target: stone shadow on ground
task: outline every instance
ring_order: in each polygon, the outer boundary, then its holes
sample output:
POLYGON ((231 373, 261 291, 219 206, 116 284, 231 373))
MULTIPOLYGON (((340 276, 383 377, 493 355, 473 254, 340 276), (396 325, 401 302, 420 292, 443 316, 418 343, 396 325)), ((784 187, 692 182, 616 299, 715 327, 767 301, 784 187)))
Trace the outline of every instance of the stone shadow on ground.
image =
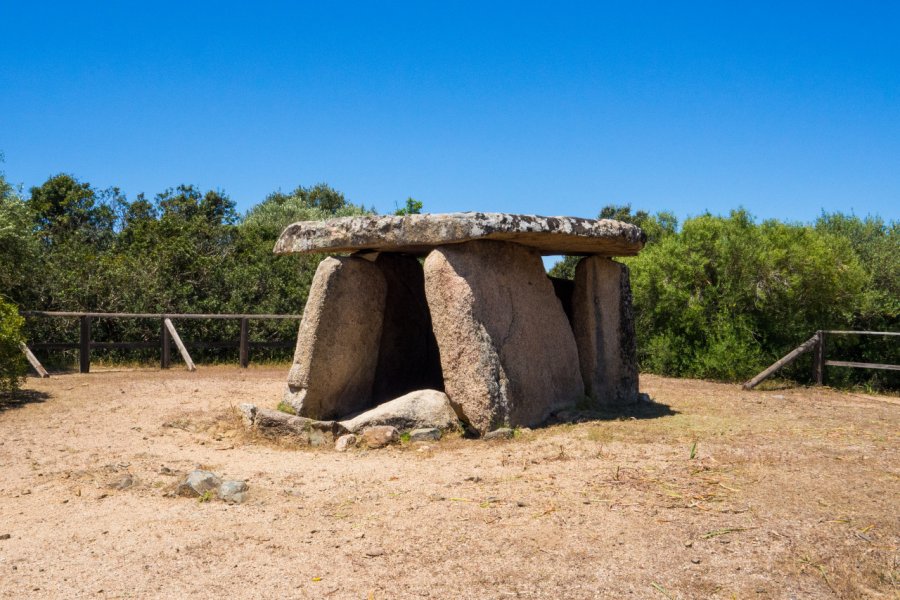
POLYGON ((608 421, 638 419, 636 420, 653 419, 678 415, 679 411, 672 409, 669 405, 653 400, 649 395, 642 393, 639 402, 619 408, 611 409, 576 408, 558 412, 548 421, 547 425, 551 425, 567 423, 579 423, 593 421, 608 421))
POLYGON ((4 412, 8 410, 22 407, 28 404, 44 402, 51 397, 49 393, 32 390, 21 390, 13 392, 6 392, 0 393, 0 413, 4 412))

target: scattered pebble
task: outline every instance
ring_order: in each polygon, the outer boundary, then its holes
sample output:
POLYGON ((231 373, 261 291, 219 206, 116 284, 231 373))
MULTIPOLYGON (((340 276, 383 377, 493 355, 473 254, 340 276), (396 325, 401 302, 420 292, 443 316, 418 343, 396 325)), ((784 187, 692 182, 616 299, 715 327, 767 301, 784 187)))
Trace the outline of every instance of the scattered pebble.
POLYGON ((502 428, 489 432, 484 435, 484 440, 509 439, 513 438, 514 434, 513 430, 509 428, 502 428))
POLYGON ((221 485, 221 479, 211 472, 197 469, 189 473, 186 478, 176 489, 176 494, 185 497, 196 497, 215 490, 221 485))
POLYGON ((356 435, 352 434, 341 435, 336 441, 335 444, 335 450, 339 452, 345 452, 356 445, 358 439, 356 435))
POLYGON ((400 437, 398 430, 394 427, 390 426, 374 426, 363 431, 359 439, 360 443, 368 448, 373 449, 381 448, 399 441, 400 437))
POLYGON ((110 484, 111 488, 119 490, 125 490, 131 487, 136 483, 133 476, 129 474, 124 476, 120 479, 110 484))
POLYGON ((230 480, 222 483, 219 488, 218 493, 219 498, 229 503, 243 503, 246 499, 246 493, 248 489, 248 486, 246 482, 242 480, 230 480))
POLYGON ((440 440, 442 435, 441 430, 437 428, 421 428, 412 430, 409 435, 410 442, 427 442, 440 440))

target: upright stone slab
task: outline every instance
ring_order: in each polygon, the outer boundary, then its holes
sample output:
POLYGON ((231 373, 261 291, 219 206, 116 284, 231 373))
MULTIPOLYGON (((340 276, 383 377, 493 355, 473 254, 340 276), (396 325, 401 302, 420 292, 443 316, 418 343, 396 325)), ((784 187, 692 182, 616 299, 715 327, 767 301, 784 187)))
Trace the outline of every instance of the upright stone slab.
POLYGON ((339 418, 372 407, 372 389, 378 357, 387 285, 381 270, 371 262, 358 257, 328 257, 319 264, 313 280, 299 330, 294 360, 289 376, 285 399, 302 416, 320 420, 339 418))
POLYGON ((431 389, 443 390, 443 383, 439 356, 424 289, 424 275, 422 265, 415 257, 399 254, 379 253, 373 261, 385 277, 387 288, 383 324, 372 396, 376 404, 399 397, 416 390, 431 389))
POLYGON ((502 426, 535 426, 544 421, 553 411, 572 404, 583 398, 583 386, 574 336, 537 251, 518 244, 492 241, 474 241, 439 247, 429 254, 424 265, 426 294, 439 349, 446 393, 472 427, 483 433, 502 426))
POLYGON ((594 256, 582 259, 576 267, 572 302, 573 326, 586 393, 600 406, 606 408, 616 408, 636 402, 638 398, 638 376, 632 302, 628 268, 624 265, 603 257, 594 256))

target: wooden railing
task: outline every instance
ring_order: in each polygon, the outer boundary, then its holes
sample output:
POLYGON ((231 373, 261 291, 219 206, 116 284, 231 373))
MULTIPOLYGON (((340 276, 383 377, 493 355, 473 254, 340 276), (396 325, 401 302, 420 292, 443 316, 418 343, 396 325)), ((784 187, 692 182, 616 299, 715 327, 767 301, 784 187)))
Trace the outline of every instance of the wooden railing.
POLYGON ((816 385, 822 385, 824 381, 825 366, 830 366, 871 369, 894 370, 900 370, 900 365, 833 360, 826 360, 826 335, 861 335, 884 336, 900 336, 900 332, 851 331, 831 330, 819 330, 809 339, 750 380, 743 384, 743 389, 747 390, 752 389, 764 380, 783 367, 791 363, 804 353, 814 351, 812 372, 813 380, 816 385))
POLYGON ((79 369, 82 374, 90 372, 91 349, 147 349, 160 347, 160 368, 167 369, 171 365, 171 344, 174 343, 189 370, 194 371, 195 367, 186 345, 181 339, 172 320, 193 319, 240 320, 240 334, 237 342, 188 342, 192 347, 210 347, 239 348, 239 364, 243 369, 249 365, 251 348, 289 348, 294 345, 294 341, 250 342, 249 320, 299 320, 300 315, 265 314, 123 313, 44 311, 22 311, 22 315, 27 318, 78 318, 80 323, 80 338, 78 343, 36 343, 21 347, 28 361, 39 375, 46 378, 47 372, 30 350, 79 350, 79 369), (93 319, 160 319, 160 342, 94 342, 91 336, 93 319))

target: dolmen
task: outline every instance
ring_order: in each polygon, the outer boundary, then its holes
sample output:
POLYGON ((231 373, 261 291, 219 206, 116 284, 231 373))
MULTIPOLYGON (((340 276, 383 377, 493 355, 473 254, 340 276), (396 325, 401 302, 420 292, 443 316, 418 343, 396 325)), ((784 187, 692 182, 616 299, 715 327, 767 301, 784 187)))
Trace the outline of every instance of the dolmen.
POLYGON ((285 229, 275 247, 275 253, 341 253, 322 260, 316 271, 300 325, 297 344, 284 399, 299 416, 319 420, 342 420, 419 389, 444 391, 459 419, 480 435, 504 427, 535 427, 556 413, 579 405, 614 411, 638 401, 638 378, 631 295, 628 268, 610 257, 637 255, 646 239, 639 227, 617 221, 488 213, 453 213, 397 216, 363 216, 294 223, 285 229), (580 255, 573 281, 549 278, 545 271, 541 255, 580 255))

